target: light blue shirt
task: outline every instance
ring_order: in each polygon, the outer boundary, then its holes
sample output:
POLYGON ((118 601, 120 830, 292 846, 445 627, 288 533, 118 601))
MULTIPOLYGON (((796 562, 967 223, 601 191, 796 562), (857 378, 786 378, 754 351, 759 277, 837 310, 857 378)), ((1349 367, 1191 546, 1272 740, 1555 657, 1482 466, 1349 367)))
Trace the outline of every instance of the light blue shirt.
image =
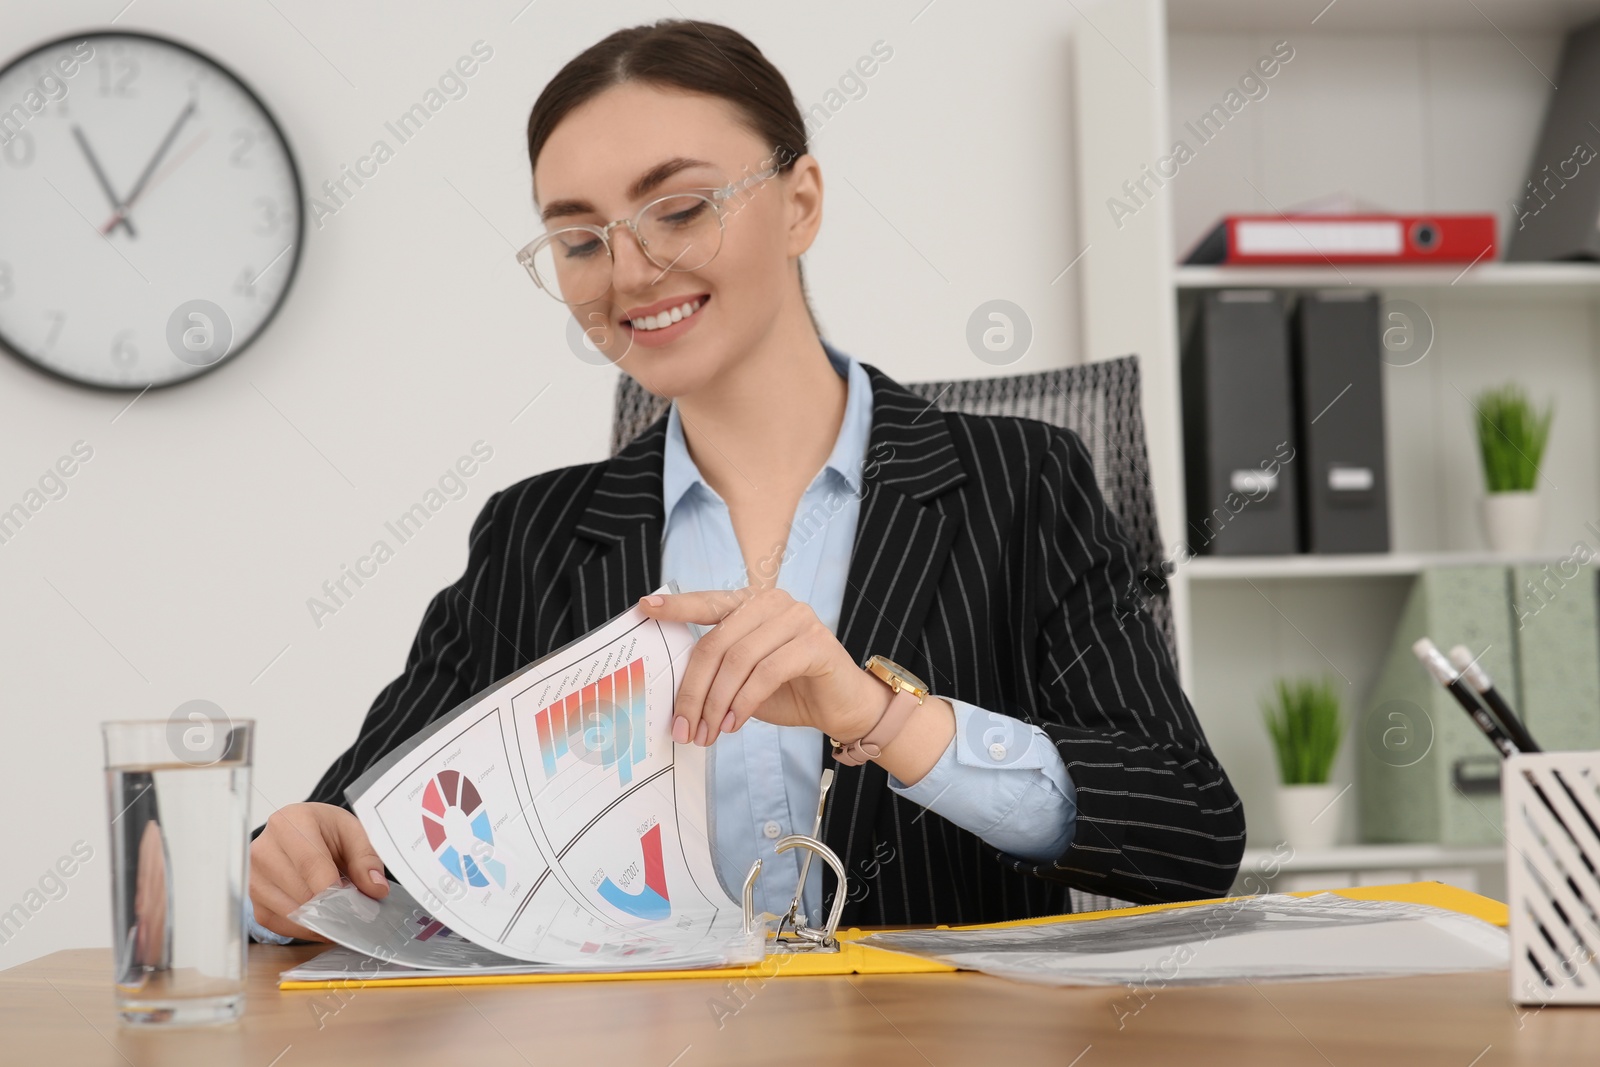
MULTIPOLYGON (((1012 855, 1040 862, 1059 856, 1073 840, 1076 820, 1075 788, 1053 743, 1041 729, 946 695, 956 713, 956 734, 934 766, 913 786, 889 776, 890 789, 1012 855)), ((774 725, 753 717, 737 733, 720 735, 709 749, 712 789, 709 831, 715 864, 725 888, 736 900, 753 859, 764 861, 756 886, 756 908, 780 915, 788 910, 805 850, 777 854, 773 844, 784 835, 812 833, 819 796, 824 736, 817 728, 774 725)), ((837 634, 862 492, 873 405, 870 379, 857 361, 824 342, 827 359, 847 383, 846 412, 833 450, 801 498, 778 569, 777 587, 810 606, 821 621, 837 634)), ((682 591, 743 588, 750 583, 727 505, 704 480, 687 449, 676 402, 669 409, 663 466, 664 524, 661 563, 661 580, 675 579, 682 591)), ((822 863, 811 863, 801 907, 810 922, 821 923, 822 863)), ((255 940, 281 944, 290 941, 255 924, 247 896, 244 910, 255 940)))

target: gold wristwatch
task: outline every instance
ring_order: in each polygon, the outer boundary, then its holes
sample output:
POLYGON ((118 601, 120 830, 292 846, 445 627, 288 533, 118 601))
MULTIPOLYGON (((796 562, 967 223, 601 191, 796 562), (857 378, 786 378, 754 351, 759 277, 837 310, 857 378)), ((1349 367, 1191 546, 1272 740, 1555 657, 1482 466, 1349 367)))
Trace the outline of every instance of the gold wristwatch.
POLYGON ((834 759, 849 765, 858 765, 881 754, 882 749, 902 731, 913 709, 921 705, 930 691, 926 683, 905 668, 881 655, 872 655, 863 666, 887 685, 895 693, 878 723, 861 738, 846 743, 830 737, 834 759))

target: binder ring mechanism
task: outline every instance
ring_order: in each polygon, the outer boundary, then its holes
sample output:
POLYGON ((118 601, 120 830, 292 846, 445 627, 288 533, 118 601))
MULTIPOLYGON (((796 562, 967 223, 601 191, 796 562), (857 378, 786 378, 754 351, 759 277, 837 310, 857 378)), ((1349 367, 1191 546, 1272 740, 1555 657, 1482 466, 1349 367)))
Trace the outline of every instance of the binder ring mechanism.
MULTIPOLYGON (((794 894, 788 910, 780 920, 775 937, 774 947, 781 951, 838 951, 839 945, 835 935, 847 897, 848 876, 845 866, 835 852, 819 839, 821 815, 833 774, 832 768, 823 771, 818 807, 817 827, 813 835, 791 834, 776 840, 775 849, 780 854, 797 847, 806 849, 794 894), (821 857, 834 871, 838 885, 826 924, 820 930, 806 925, 799 908, 813 854, 821 857), (794 937, 784 938, 785 926, 792 927, 794 937)), ((742 899, 744 927, 747 934, 753 934, 757 928, 753 888, 763 865, 759 858, 753 862, 744 882, 742 899)))

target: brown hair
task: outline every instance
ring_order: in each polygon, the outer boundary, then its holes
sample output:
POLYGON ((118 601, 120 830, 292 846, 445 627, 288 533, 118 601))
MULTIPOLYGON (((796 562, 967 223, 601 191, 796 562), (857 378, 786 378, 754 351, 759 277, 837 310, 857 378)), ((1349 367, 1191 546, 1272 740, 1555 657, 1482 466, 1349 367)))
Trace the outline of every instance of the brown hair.
MULTIPOLYGON (((530 169, 536 169, 538 157, 555 127, 574 109, 613 86, 634 81, 718 97, 732 104, 749 129, 769 144, 780 173, 790 172, 796 159, 808 152, 807 136, 797 104, 786 79, 748 38, 723 24, 687 19, 665 19, 649 24, 618 30, 581 52, 561 68, 540 93, 530 113, 527 128, 530 169)), ((799 275, 803 299, 814 328, 817 321, 807 296, 802 264, 799 275)))

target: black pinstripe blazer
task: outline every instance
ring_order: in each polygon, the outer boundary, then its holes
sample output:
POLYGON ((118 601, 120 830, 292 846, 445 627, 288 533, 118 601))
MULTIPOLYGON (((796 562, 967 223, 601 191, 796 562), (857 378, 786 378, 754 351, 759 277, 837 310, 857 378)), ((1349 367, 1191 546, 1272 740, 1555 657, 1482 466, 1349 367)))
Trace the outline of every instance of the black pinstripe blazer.
MULTIPOLYGON (((863 495, 837 637, 858 663, 880 652, 927 680, 933 691, 1038 724, 1053 739, 1077 789, 1078 819, 1075 842, 1053 862, 1035 863, 1001 853, 980 838, 894 794, 876 762, 852 768, 823 757, 836 771, 822 832, 855 881, 842 920, 845 924, 974 923, 1069 912, 1068 886, 1134 901, 1187 899, 1224 894, 1236 872, 1246 840, 1242 806, 1181 689, 1160 633, 1135 596, 1133 548, 1101 498, 1087 451, 1076 434, 1033 419, 943 413, 866 363, 875 405, 863 495)), ((541 473, 494 494, 473 524, 466 572, 430 602, 401 674, 378 695, 354 743, 326 772, 309 799, 343 805, 345 787, 402 740, 473 694, 607 620, 659 585, 665 414, 609 460, 541 473)))

